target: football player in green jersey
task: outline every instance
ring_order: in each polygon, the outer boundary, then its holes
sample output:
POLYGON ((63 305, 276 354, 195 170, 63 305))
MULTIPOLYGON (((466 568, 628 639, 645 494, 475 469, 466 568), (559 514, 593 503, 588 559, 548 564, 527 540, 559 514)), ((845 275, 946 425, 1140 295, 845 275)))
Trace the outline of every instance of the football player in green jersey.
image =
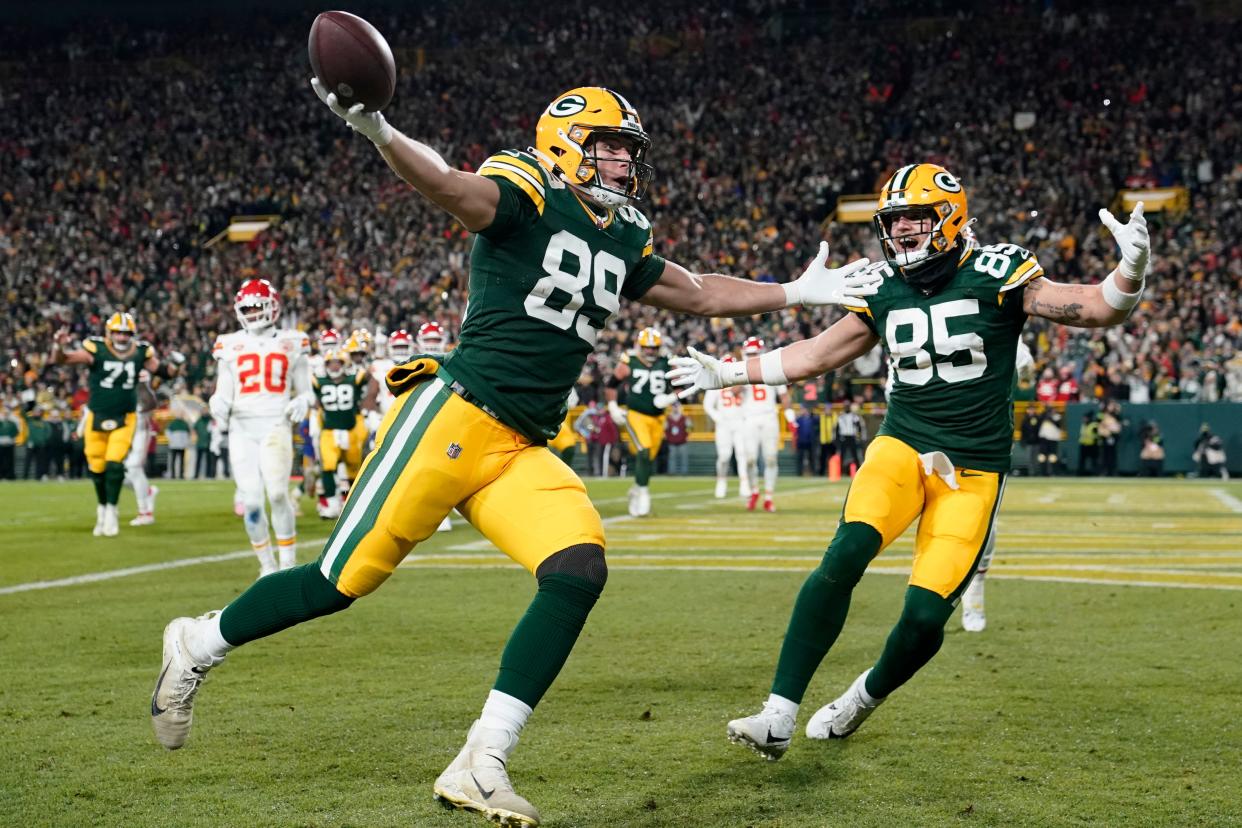
POLYGON ((545 447, 565 420, 567 396, 622 297, 666 309, 711 316, 750 315, 797 304, 853 303, 877 289, 878 277, 857 277, 866 261, 828 271, 821 262, 785 286, 688 271, 654 253, 651 224, 636 208, 653 174, 645 159, 650 140, 635 110, 620 94, 600 87, 577 88, 556 98, 539 119, 532 149, 495 153, 474 174, 450 168, 433 149, 396 131, 380 113, 344 107, 315 79, 313 87, 332 112, 373 143, 397 175, 475 234, 471 260, 468 307, 454 351, 445 356, 421 355, 391 369, 386 380, 395 398, 318 562, 264 577, 220 612, 172 621, 165 630, 162 666, 150 706, 157 739, 170 750, 183 746, 191 725, 193 699, 205 675, 230 649, 311 619, 342 610, 380 586, 417 543, 429 537, 452 508, 536 578, 537 592, 502 653, 497 680, 461 751, 434 783, 433 794, 444 802, 510 825, 537 825, 539 812, 513 789, 506 766, 528 717, 559 673, 607 579, 602 521, 577 476, 545 447))
POLYGON ((136 324, 132 313, 116 312, 106 321, 104 337, 92 337, 84 340, 80 349, 66 350, 70 337, 68 330, 63 328, 55 334, 50 361, 57 364, 89 365, 89 410, 85 422, 85 454, 97 496, 97 518, 93 535, 115 537, 119 531, 118 502, 125 476, 125 460, 130 451, 137 424, 138 390, 139 375, 144 369, 153 374, 160 365, 152 346, 136 338, 136 324))
POLYGON ((797 598, 778 662, 770 696, 759 714, 728 723, 728 737, 774 761, 788 750, 800 704, 811 678, 843 627, 853 589, 871 560, 919 518, 912 572, 900 617, 875 665, 860 675, 843 695, 811 716, 805 732, 813 739, 846 738, 890 695, 935 655, 943 640, 943 628, 976 569, 997 515, 1009 462, 1013 430, 1011 398, 1018 337, 1028 315, 1079 327, 1109 326, 1123 322, 1140 299, 1150 250, 1140 202, 1124 226, 1102 209, 1101 218, 1121 247, 1122 261, 1099 285, 1061 285, 1046 279, 1034 255, 1014 244, 979 246, 970 231, 964 188, 946 169, 927 163, 899 168, 882 190, 875 225, 886 260, 867 269, 884 277, 877 293, 821 334, 734 365, 691 351, 691 357, 674 357, 671 378, 685 393, 748 383, 778 385, 811 378, 845 365, 881 342, 889 353, 888 412, 849 490, 838 529, 819 567, 808 577, 797 598))
POLYGON ((658 330, 648 326, 637 336, 637 348, 623 355, 605 391, 609 413, 615 423, 626 430, 633 444, 635 453, 635 485, 630 489, 628 510, 631 516, 644 516, 650 514, 651 505, 648 484, 664 435, 664 409, 676 400, 676 395, 669 392, 665 378, 669 365, 668 358, 661 353, 662 337, 658 330), (618 406, 618 390, 623 384, 626 389, 626 412, 618 406))

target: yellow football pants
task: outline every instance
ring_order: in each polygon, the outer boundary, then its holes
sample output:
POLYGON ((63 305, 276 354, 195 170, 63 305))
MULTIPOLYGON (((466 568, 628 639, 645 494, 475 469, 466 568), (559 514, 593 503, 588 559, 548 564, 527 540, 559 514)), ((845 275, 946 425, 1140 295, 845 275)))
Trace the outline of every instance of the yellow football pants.
POLYGON ((84 451, 90 471, 97 474, 104 472, 108 462, 123 463, 129 453, 136 427, 137 417, 135 412, 128 413, 118 427, 109 431, 101 431, 94 429, 96 413, 89 411, 85 428, 85 442, 84 451))
POLYGON ((636 452, 645 448, 649 450, 649 456, 653 460, 657 457, 664 438, 664 415, 652 416, 628 409, 626 419, 626 426, 636 452))
POLYGON ((871 444, 847 494, 843 517, 844 522, 863 522, 875 528, 882 537, 881 551, 893 542, 919 517, 910 585, 925 588, 947 599, 959 593, 983 551, 1001 502, 1004 487, 1002 474, 961 468, 954 469, 960 488, 952 489, 939 475, 926 475, 918 453, 904 442, 888 436, 879 436, 871 444))
POLYGON ((382 584, 417 543, 432 535, 442 520, 454 507, 500 550, 532 573, 552 554, 578 544, 605 545, 602 522, 578 477, 545 446, 535 444, 451 391, 436 361, 422 359, 393 368, 388 379, 399 392, 377 435, 376 447, 367 458, 319 561, 321 572, 344 595, 357 597, 368 594, 382 584))

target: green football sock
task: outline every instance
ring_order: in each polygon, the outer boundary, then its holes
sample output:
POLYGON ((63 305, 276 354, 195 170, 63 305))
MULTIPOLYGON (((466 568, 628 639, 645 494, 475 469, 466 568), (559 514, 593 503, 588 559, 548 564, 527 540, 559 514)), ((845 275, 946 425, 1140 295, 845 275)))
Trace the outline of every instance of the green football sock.
POLYGON ((649 450, 644 448, 637 451, 635 461, 635 480, 637 485, 642 486, 646 486, 650 480, 651 474, 652 463, 649 450))
POLYGON ((106 465, 104 475, 106 504, 117 506, 124 479, 125 473, 124 464, 110 461, 106 465))
POLYGON ((92 472, 90 474, 95 489, 98 505, 107 505, 105 472, 92 472))
POLYGON ((332 471, 324 470, 321 476, 323 488, 323 493, 325 497, 330 498, 334 497, 336 492, 335 475, 332 471))
POLYGON ((308 620, 346 609, 355 600, 342 594, 322 575, 317 561, 274 573, 258 580, 223 610, 220 619, 220 633, 229 644, 236 646, 267 636, 308 620))
POLYGON ((549 574, 540 579, 537 592, 526 612, 515 628, 502 654, 500 670, 494 689, 512 696, 534 708, 558 675, 569 655, 593 606, 602 593, 602 587, 582 578, 561 574, 549 574))
POLYGON ((852 591, 870 562, 880 550, 881 535, 867 523, 842 523, 820 565, 805 581, 797 598, 780 654, 771 692, 800 704, 804 693, 820 663, 839 635, 848 613, 852 591))
POLYGON ((866 686, 868 694, 875 698, 883 698, 904 684, 936 654, 942 645, 945 626, 954 609, 953 604, 930 590, 911 585, 907 590, 901 618, 891 632, 882 655, 867 677, 866 686))

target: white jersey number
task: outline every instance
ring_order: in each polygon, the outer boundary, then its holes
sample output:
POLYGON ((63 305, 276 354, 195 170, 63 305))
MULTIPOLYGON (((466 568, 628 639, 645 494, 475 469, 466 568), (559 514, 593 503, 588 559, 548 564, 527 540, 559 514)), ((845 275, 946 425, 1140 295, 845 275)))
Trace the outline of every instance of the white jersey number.
POLYGON ((949 335, 948 319, 978 314, 979 308, 977 299, 959 299, 932 305, 925 311, 921 308, 903 308, 888 314, 886 324, 886 337, 891 357, 891 369, 903 384, 920 386, 928 383, 937 372, 944 381, 952 383, 978 378, 985 373, 987 364, 983 339, 979 334, 971 332, 949 335), (954 364, 953 360, 960 351, 969 351, 970 363, 961 365, 954 364), (923 347, 929 339, 929 333, 936 358, 923 347), (906 367, 901 366, 901 359, 909 357, 915 365, 906 367))
POLYGON ((320 401, 323 409, 330 412, 347 411, 352 410, 354 406, 355 392, 354 385, 326 385, 321 390, 320 401))
POLYGON ((632 369, 631 373, 635 380, 631 390, 635 394, 642 393, 644 387, 649 385, 651 393, 655 395, 665 394, 666 388, 665 371, 653 371, 649 369, 632 369))
POLYGON ((116 388, 116 382, 124 375, 125 377, 120 387, 125 390, 131 390, 134 386, 136 375, 136 367, 134 362, 128 361, 104 360, 102 368, 108 374, 100 380, 100 387, 106 389, 116 388))
POLYGON ((593 254, 587 241, 563 229, 551 237, 543 262, 544 276, 537 281, 523 303, 527 313, 562 330, 572 330, 589 345, 595 345, 599 331, 620 307, 620 290, 626 271, 625 261, 606 251, 593 254), (603 312, 597 328, 590 315, 580 312, 587 300, 586 293, 589 287, 593 306, 603 312), (567 293, 568 299, 557 309, 548 303, 555 296, 563 298, 567 293))

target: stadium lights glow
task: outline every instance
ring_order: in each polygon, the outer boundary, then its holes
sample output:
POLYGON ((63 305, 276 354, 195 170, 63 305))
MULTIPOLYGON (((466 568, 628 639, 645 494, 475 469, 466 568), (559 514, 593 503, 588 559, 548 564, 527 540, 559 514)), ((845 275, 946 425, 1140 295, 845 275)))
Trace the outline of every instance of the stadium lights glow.
POLYGON ((1036 210, 1032 210, 1031 212, 1031 216, 1034 217, 1038 217, 1040 211, 1036 210))
POLYGON ((1110 98, 1105 98, 1103 101, 1103 105, 1107 107, 1108 106, 1110 106, 1111 102, 1110 98))

